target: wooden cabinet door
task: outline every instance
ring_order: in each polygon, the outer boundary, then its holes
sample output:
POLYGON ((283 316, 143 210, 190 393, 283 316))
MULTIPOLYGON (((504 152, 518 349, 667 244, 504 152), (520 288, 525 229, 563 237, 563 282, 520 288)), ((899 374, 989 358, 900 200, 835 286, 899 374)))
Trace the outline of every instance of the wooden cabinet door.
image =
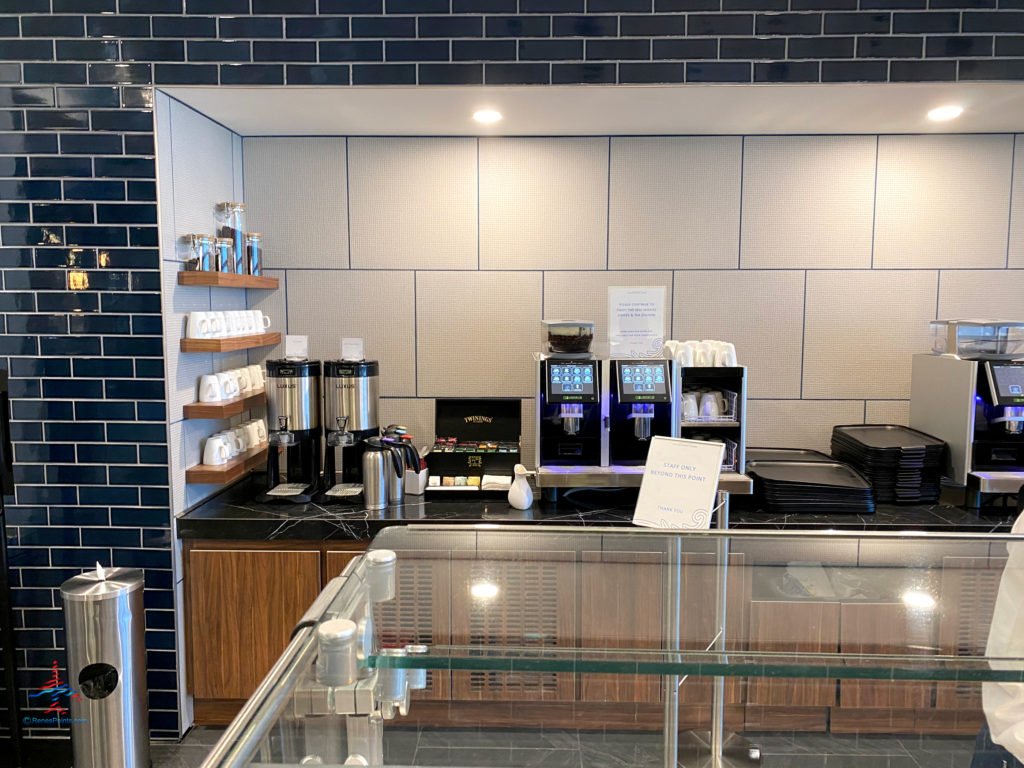
POLYGON ((194 549, 188 554, 189 648, 192 692, 197 699, 246 699, 251 695, 288 644, 291 630, 320 592, 320 553, 315 551, 204 550, 194 549))
MULTIPOLYGON (((837 653, 839 641, 839 603, 807 601, 752 601, 750 607, 750 650, 819 653, 837 653)), ((778 707, 828 707, 835 705, 836 689, 835 680, 750 678, 748 686, 748 704, 778 707)))
POLYGON ((339 550, 328 550, 325 554, 325 568, 324 581, 326 582, 340 575, 352 560, 361 555, 364 554, 364 550, 341 551, 339 550))
MULTIPOLYGON (((574 647, 576 633, 576 577, 575 551, 529 552, 527 560, 518 559, 520 553, 508 551, 479 551, 472 560, 452 560, 452 644, 480 646, 482 654, 488 646, 505 646, 547 648, 574 647), (480 590, 472 588, 483 585, 496 585, 499 591, 492 596, 480 596, 480 590)), ((500 671, 455 671, 452 676, 453 700, 520 701, 574 701, 575 682, 573 673, 545 671, 504 672, 500 671)))
MULTIPOLYGON (((382 647, 401 647, 412 644, 422 644, 430 646, 449 645, 451 635, 451 617, 450 598, 451 569, 449 561, 439 561, 434 552, 420 557, 416 551, 397 550, 396 581, 396 597, 392 600, 375 604, 374 609, 374 622, 382 647)), ((412 699, 441 700, 449 699, 451 690, 450 673, 445 670, 427 670, 427 688, 412 693, 412 699)))
MULTIPOLYGON (((657 649, 666 647, 663 623, 665 568, 665 554, 650 552, 583 552, 580 570, 580 639, 582 648, 637 649, 657 649)), ((661 700, 661 677, 655 675, 581 674, 581 699, 590 702, 657 702, 661 700)))
MULTIPOLYGON (((914 642, 915 629, 910 625, 915 617, 911 616, 906 605, 902 603, 846 603, 841 606, 840 651, 844 654, 909 654, 911 647, 930 647, 935 638, 919 638, 925 642, 914 642)), ((897 708, 909 709, 926 708, 931 705, 931 684, 903 681, 879 681, 839 679, 839 706, 847 707, 886 709, 897 708)))

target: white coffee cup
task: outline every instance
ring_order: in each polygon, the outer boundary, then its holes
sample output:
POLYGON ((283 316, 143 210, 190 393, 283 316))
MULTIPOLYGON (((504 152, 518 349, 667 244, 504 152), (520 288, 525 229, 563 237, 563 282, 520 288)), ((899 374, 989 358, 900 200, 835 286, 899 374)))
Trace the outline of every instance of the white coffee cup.
POLYGON ((255 328, 255 333, 262 334, 271 327, 271 319, 260 310, 249 310, 252 317, 255 328))
POLYGON ((225 440, 230 452, 232 459, 244 450, 242 444, 232 429, 227 429, 216 434, 225 440))
POLYGON ((726 342, 721 342, 716 352, 715 365, 719 367, 733 367, 737 366, 737 359, 736 350, 734 344, 726 342))
POLYGON ((238 383, 236 379, 230 375, 230 372, 222 372, 217 374, 218 381, 221 389, 222 399, 233 399, 239 395, 238 383))
POLYGON ((212 338, 212 330, 210 313, 198 311, 188 313, 186 329, 186 337, 195 339, 212 338))
POLYGON ((682 414, 682 420, 685 422, 695 422, 699 420, 699 409, 697 395, 692 392, 687 392, 682 394, 681 408, 682 414))
POLYGON ((251 394, 253 390, 251 375, 248 367, 238 368, 237 371, 239 382, 240 393, 246 395, 251 394))
POLYGON ((207 402, 205 403, 217 402, 222 399, 220 385, 216 374, 207 374, 200 377, 198 398, 199 402, 207 402))
POLYGON ((226 463, 230 458, 232 454, 227 439, 222 435, 218 434, 209 437, 206 441, 203 452, 203 463, 206 465, 220 465, 226 463))
POLYGON ((224 311, 212 311, 208 314, 211 316, 212 320, 211 330, 214 337, 222 337, 226 336, 226 319, 224 311))
POLYGON ((254 447, 255 444, 252 440, 246 428, 240 425, 234 428, 232 431, 236 438, 237 443, 241 446, 241 451, 247 451, 254 447))
POLYGON ((257 435, 259 443, 267 443, 268 437, 266 421, 263 419, 259 419, 255 421, 257 428, 257 435))
POLYGON ((694 367, 694 356, 692 346, 688 344, 679 344, 676 348, 675 359, 681 367, 694 367))
POLYGON ((257 365, 250 365, 246 367, 249 372, 253 390, 254 392, 258 392, 264 390, 264 385, 261 366, 257 365))
POLYGON ((264 442, 260 437, 259 423, 254 420, 253 421, 247 422, 243 425, 248 437, 248 441, 250 448, 257 446, 264 442))
POLYGON ((700 399, 699 411, 701 420, 716 420, 720 418, 721 414, 721 395, 717 392, 707 392, 702 395, 700 399))

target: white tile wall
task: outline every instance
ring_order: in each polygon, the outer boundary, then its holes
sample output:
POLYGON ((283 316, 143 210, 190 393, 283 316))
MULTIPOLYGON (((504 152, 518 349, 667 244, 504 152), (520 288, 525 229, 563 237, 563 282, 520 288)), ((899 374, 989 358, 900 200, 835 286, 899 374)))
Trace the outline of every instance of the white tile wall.
MULTIPOLYGON (((478 140, 440 138, 350 139, 346 166, 342 139, 248 139, 243 143, 250 222, 262 196, 297 189, 282 205, 296 205, 278 229, 305 238, 311 200, 337 200, 331 212, 345 211, 345 186, 351 197, 352 223, 346 228, 341 212, 330 218, 331 240, 352 241, 352 264, 318 247, 296 248, 273 274, 282 279, 279 291, 247 291, 245 301, 271 314, 275 330, 309 333, 316 356, 334 357, 340 335, 355 327, 384 367, 382 421, 405 423, 428 438, 433 434, 433 396, 503 396, 524 398, 524 456, 532 456, 533 362, 541 316, 584 316, 597 321, 599 342, 606 340, 606 287, 613 285, 672 285, 673 337, 731 338, 750 374, 749 444, 826 447, 831 424, 906 421, 910 355, 929 348, 928 321, 935 317, 986 315, 1019 318, 1024 270, 994 270, 1006 262, 1006 231, 1011 230, 1010 264, 1024 269, 1024 172, 1016 173, 1012 229, 1009 196, 1011 136, 747 137, 730 137, 489 139, 478 140), (255 190, 256 168, 275 168, 273 190, 255 190), (894 193, 899 182, 918 190, 904 200, 894 193), (875 205, 876 142, 879 146, 879 203, 875 205), (733 269, 741 240, 743 270, 733 269), (872 233, 875 238, 875 271, 870 271, 872 233), (947 233, 935 241, 928 222, 947 233), (927 270, 878 269, 908 264, 927 270), (386 323, 377 312, 384 303, 390 306, 386 323)), ((157 107, 160 197, 162 233, 212 227, 209 208, 220 197, 238 197, 240 178, 216 180, 215 191, 174 197, 164 151, 174 130, 202 152, 174 154, 188 167, 173 174, 193 189, 210 178, 196 166, 230 156, 234 172, 240 167, 238 138, 204 137, 195 113, 174 114, 159 93, 157 107)), ((176 330, 167 353, 172 410, 188 397, 199 358, 178 363, 176 330)), ((168 323, 173 327, 192 304, 209 306, 210 292, 180 292, 167 276, 168 323)), ((249 352, 252 362, 283 354, 279 346, 249 352)), ((219 291, 216 301, 242 301, 239 293, 219 291)), ((235 356, 219 356, 209 364, 223 365, 235 356)))
POLYGON ((800 398, 800 381, 803 325, 804 271, 680 271, 675 273, 673 338, 680 340, 710 338, 731 341, 736 345, 738 361, 748 367, 748 397, 800 398))
POLYGON ((929 136, 882 136, 879 145, 874 266, 886 268, 940 268, 1005 267, 1007 257, 1007 240, 1013 136, 933 135, 929 136))
POLYGON ((288 274, 287 297, 289 333, 310 336, 309 354, 312 359, 340 359, 342 337, 363 337, 367 358, 380 361, 380 394, 386 396, 415 396, 416 337, 414 272, 410 271, 355 270, 347 271, 313 270, 290 270, 288 274))
POLYGON ((891 400, 879 400, 877 401, 867 401, 865 411, 865 423, 874 424, 896 424, 909 426, 909 401, 891 400))
MULTIPOLYGON (((608 288, 615 286, 662 286, 666 288, 666 295, 671 302, 672 273, 667 271, 548 271, 544 273, 544 319, 587 319, 595 322, 595 344, 606 345, 608 341, 608 288)), ((671 324, 670 312, 666 310, 666 326, 671 324)), ((539 330, 534 334, 539 343, 540 335, 539 330)))
POLYGON ((434 428, 434 400, 427 398, 395 398, 382 398, 379 402, 378 418, 382 427, 392 424, 399 424, 405 426, 414 438, 414 442, 417 448, 432 444, 435 435, 434 428))
POLYGON ((477 142, 470 138, 350 138, 349 143, 349 192, 351 199, 351 268, 392 269, 475 269, 477 265, 477 142))
POLYGON ((247 306, 252 309, 259 309, 271 319, 270 331, 282 333, 282 342, 276 345, 256 348, 248 351, 248 360, 250 364, 262 363, 268 359, 278 359, 284 356, 284 337, 288 332, 288 315, 286 299, 289 273, 285 270, 267 269, 265 272, 266 276, 278 278, 279 286, 277 290, 266 290, 246 289, 247 306))
POLYGON ((870 267, 876 144, 874 136, 771 136, 745 138, 744 145, 742 228, 741 233, 741 266, 745 268, 853 268, 870 267))
POLYGON ((938 319, 967 318, 986 318, 1024 320, 1024 269, 1005 270, 952 270, 940 272, 939 284, 938 319))
POLYGON ((804 356, 803 398, 909 398, 911 357, 914 353, 930 349, 929 321, 934 318, 938 274, 932 270, 885 271, 812 271, 807 273, 804 356))
POLYGON ((741 137, 632 137, 611 139, 609 219, 609 269, 719 268, 736 268, 738 261, 742 144, 741 137))
POLYGON ((1014 165, 1012 191, 1012 205, 1010 219, 1008 258, 1007 266, 1013 268, 1024 268, 1024 142, 1018 136, 1014 136, 1014 165))
POLYGON ((527 397, 533 395, 533 365, 531 353, 537 348, 541 310, 541 272, 417 272, 416 280, 418 395, 432 397, 527 397))
POLYGON ((604 269, 607 264, 607 233, 609 140, 605 138, 481 138, 479 144, 480 207, 480 269, 506 270, 523 269, 604 269))
POLYGON ((253 137, 244 139, 245 197, 248 227, 263 234, 266 265, 276 267, 302 266, 339 269, 348 267, 349 257, 346 139, 342 137, 297 139, 253 137))
POLYGON ((830 440, 833 425, 863 423, 864 402, 860 400, 838 400, 820 401, 798 400, 748 400, 748 410, 747 442, 748 446, 806 448, 830 453, 830 440))

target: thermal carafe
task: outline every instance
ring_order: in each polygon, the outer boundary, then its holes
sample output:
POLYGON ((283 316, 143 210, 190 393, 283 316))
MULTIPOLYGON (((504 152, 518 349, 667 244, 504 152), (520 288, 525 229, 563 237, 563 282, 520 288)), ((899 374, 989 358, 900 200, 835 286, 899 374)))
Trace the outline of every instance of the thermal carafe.
POLYGON ((337 453, 341 454, 341 481, 348 483, 362 483, 362 455, 366 449, 364 439, 379 436, 378 408, 379 366, 377 361, 356 361, 334 360, 324 362, 324 405, 325 427, 328 433, 343 431, 351 433, 352 443, 339 448, 329 447, 325 455, 324 475, 327 488, 331 487, 336 479, 337 453))
MULTIPOLYGON (((317 486, 319 477, 321 433, 320 410, 320 387, 321 361, 279 359, 267 361, 267 373, 266 390, 271 449, 268 453, 268 471, 267 486, 269 492, 281 481, 290 485, 317 486), (281 477, 278 454, 274 446, 285 446, 286 460, 285 478, 281 477)), ((293 499, 308 496, 308 492, 288 495, 293 499)))
POLYGON ((380 510, 401 503, 404 487, 404 462, 398 448, 375 437, 365 440, 364 451, 361 460, 363 483, 364 503, 367 509, 380 510))

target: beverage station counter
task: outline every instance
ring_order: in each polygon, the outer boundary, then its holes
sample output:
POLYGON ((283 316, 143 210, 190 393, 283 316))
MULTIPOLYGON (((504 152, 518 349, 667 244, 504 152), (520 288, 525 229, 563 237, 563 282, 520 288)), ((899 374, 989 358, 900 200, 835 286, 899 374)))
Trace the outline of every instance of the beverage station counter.
MULTIPOLYGON (((397 524, 434 523, 487 523, 541 525, 631 525, 635 493, 580 493, 555 504, 538 500, 527 510, 515 510, 503 499, 442 499, 408 496, 400 507, 376 510, 349 503, 283 505, 256 501, 265 484, 258 474, 231 487, 177 519, 178 536, 183 539, 255 541, 284 541, 369 540, 384 528, 397 524)), ((981 516, 958 505, 963 503, 963 490, 949 489, 937 504, 909 505, 878 504, 873 515, 827 514, 773 514, 750 508, 750 501, 733 495, 729 528, 807 530, 951 531, 984 533, 1009 531, 1015 516, 1011 509, 1004 515, 981 516)))

